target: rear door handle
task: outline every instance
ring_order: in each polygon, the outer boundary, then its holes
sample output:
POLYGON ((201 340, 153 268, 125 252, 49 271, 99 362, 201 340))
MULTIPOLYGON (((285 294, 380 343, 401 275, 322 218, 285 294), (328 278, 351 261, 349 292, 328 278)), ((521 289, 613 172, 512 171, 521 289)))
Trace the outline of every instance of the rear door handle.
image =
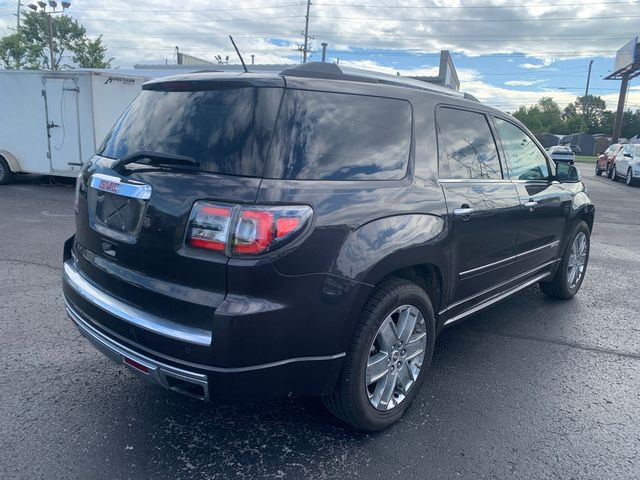
POLYGON ((464 206, 460 208, 458 208, 453 210, 453 214, 456 216, 463 217, 464 220, 467 220, 471 215, 474 211, 474 209, 469 207, 464 206))
POLYGON ((538 202, 536 201, 531 200, 525 203, 524 202, 524 207, 528 209, 529 209, 530 212, 533 212, 538 205, 538 202))

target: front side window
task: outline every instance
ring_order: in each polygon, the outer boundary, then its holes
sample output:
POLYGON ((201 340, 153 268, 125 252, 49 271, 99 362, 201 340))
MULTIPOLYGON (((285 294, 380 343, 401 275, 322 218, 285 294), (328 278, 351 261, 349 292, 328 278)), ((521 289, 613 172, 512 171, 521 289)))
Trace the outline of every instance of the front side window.
POLYGON ((540 150, 531 137, 520 128, 513 124, 499 118, 494 118, 495 125, 501 139, 505 154, 507 163, 507 170, 511 179, 518 180, 535 180, 546 179, 550 176, 549 168, 545 154, 540 150))
POLYGON ((485 116, 479 113, 450 108, 440 108, 437 112, 437 123, 440 178, 457 179, 502 179, 502 174, 496 146, 491 130, 485 116))

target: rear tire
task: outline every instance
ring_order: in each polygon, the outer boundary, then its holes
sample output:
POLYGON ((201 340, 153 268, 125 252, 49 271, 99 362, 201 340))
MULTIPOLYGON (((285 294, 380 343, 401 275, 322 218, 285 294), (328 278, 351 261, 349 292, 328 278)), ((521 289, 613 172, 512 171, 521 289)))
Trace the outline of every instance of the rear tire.
POLYGON ((565 300, 573 298, 579 290, 584 279, 588 263, 590 250, 590 231, 585 221, 580 221, 574 228, 567 244, 559 265, 554 275, 551 280, 539 283, 540 289, 547 295, 551 297, 565 300))
POLYGON ((5 159, 0 155, 0 186, 9 183, 12 179, 14 175, 5 159))
POLYGON ((323 398, 323 402, 330 412, 340 419, 358 429, 369 431, 377 431, 385 429, 400 419, 421 388, 432 360, 435 338, 435 318, 431 302, 426 292, 417 285, 404 279, 392 278, 382 283, 377 287, 362 311, 337 384, 333 393, 323 398), (373 370, 378 365, 381 371, 373 370))

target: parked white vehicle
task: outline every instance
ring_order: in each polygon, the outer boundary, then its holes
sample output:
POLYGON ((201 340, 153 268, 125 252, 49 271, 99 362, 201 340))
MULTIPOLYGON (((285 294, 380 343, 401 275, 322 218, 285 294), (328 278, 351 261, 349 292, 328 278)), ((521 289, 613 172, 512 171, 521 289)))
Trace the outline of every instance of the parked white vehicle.
POLYGON ((18 71, 0 70, 0 104, 2 108, 3 125, 0 131, 0 184, 7 183, 15 173, 33 173, 74 177, 78 174, 83 163, 95 153, 96 148, 121 114, 141 90, 141 84, 153 77, 148 72, 124 74, 116 70, 47 71, 22 70, 18 71))
POLYGON ((626 183, 630 186, 634 185, 640 181, 640 144, 626 144, 618 153, 613 163, 611 179, 616 182, 620 177, 625 178, 626 183))
POLYGON ((548 149, 548 152, 553 160, 556 162, 565 162, 573 165, 575 161, 575 154, 569 146, 562 146, 553 146, 548 149))

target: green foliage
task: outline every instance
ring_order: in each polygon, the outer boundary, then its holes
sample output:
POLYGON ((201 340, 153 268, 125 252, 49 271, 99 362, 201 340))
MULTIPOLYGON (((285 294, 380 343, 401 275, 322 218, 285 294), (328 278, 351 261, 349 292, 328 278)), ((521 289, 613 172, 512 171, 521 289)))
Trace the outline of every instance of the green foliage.
MULTIPOLYGON (((529 107, 522 106, 512 115, 523 123, 536 135, 548 132, 556 134, 566 134, 583 132, 588 133, 604 133, 611 134, 613 129, 615 113, 606 109, 605 101, 601 97, 589 95, 587 96, 577 97, 575 102, 569 104, 561 111, 557 103, 550 97, 542 97, 536 105, 529 107)), ((640 109, 633 112, 629 110, 624 112, 622 137, 629 138, 640 133, 640 109)))
MULTIPOLYGON (((23 16, 24 20, 20 30, 20 37, 17 33, 0 38, 0 63, 5 68, 15 68, 19 65, 32 69, 51 69, 50 62, 49 37, 50 33, 49 16, 41 12, 24 11, 23 16)), ((66 15, 53 15, 51 19, 51 28, 53 32, 54 69, 77 67, 88 68, 108 68, 112 59, 105 58, 106 48, 102 43, 102 38, 90 39, 87 35, 84 27, 66 15), (70 56, 72 63, 65 62, 70 56)))

